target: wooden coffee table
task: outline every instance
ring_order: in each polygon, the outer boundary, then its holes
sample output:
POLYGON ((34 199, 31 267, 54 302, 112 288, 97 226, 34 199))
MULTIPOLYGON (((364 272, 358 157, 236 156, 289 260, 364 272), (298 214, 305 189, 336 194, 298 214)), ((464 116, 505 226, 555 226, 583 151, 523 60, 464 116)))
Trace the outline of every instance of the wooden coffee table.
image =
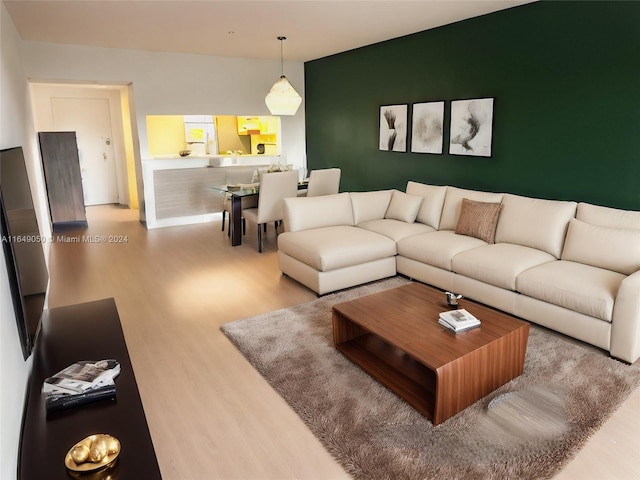
POLYGON ((333 306, 333 335, 336 348, 355 363, 413 406, 437 425, 522 373, 529 331, 529 323, 483 305, 464 299, 460 305, 481 320, 481 326, 464 332, 455 333, 438 324, 439 313, 451 309, 446 305, 445 293, 417 282, 333 306))

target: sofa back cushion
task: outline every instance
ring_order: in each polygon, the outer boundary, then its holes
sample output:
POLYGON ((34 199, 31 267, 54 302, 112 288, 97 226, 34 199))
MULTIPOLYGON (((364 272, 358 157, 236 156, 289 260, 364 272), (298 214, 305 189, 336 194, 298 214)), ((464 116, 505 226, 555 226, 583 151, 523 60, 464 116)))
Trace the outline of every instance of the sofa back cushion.
POLYGON ((569 225, 567 236, 562 254, 562 260, 572 261, 605 269, 628 275, 640 270, 640 230, 622 229, 589 224, 573 218, 569 225))
POLYGON ((393 190, 383 190, 381 191, 355 192, 350 193, 353 212, 354 221, 356 225, 366 221, 382 219, 384 218, 391 201, 393 190))
POLYGON ((455 187, 448 186, 446 191, 441 220, 439 226, 439 230, 455 230, 459 219, 463 198, 480 202, 501 202, 503 194, 462 189, 455 187))
POLYGON ((410 195, 397 190, 393 190, 392 197, 384 218, 397 220, 408 223, 414 223, 423 200, 422 196, 410 195))
POLYGON ((415 220, 437 229, 439 228, 447 187, 430 185, 409 181, 406 188, 406 193, 410 195, 422 196, 423 200, 415 220))
POLYGON ((636 211, 629 211, 618 209, 594 205, 586 203, 579 203, 577 209, 576 218, 584 222, 594 225, 617 228, 627 229, 640 230, 640 212, 636 211))
POLYGON ((539 199, 509 194, 505 194, 502 201, 503 205, 496 231, 495 243, 510 243, 538 249, 547 252, 555 257, 560 258, 567 229, 569 222, 575 215, 577 203, 568 201, 559 201, 539 199))
POLYGON ((293 197, 284 199, 284 225, 286 231, 297 231, 330 226, 348 225, 353 226, 354 224, 351 201, 349 193, 344 193, 311 197, 293 197))

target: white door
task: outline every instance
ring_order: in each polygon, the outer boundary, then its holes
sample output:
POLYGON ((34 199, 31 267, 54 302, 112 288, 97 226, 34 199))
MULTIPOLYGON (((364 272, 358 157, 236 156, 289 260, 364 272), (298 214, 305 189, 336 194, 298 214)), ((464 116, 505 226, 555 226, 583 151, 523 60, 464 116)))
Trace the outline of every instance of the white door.
POLYGON ((92 205, 112 203, 119 203, 114 153, 112 141, 109 100, 105 98, 59 98, 53 97, 52 102, 54 128, 58 131, 76 131, 85 205, 92 205))

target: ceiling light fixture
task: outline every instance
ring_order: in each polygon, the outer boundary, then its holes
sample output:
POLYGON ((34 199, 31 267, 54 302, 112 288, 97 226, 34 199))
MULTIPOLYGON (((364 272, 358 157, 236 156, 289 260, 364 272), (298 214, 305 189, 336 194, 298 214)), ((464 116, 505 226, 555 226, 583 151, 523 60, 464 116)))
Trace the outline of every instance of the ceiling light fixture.
POLYGON ((283 36, 276 37, 281 43, 281 65, 282 75, 275 83, 265 98, 265 102, 272 115, 295 115, 302 101, 301 97, 296 91, 284 75, 283 64, 283 42, 287 38, 283 36))

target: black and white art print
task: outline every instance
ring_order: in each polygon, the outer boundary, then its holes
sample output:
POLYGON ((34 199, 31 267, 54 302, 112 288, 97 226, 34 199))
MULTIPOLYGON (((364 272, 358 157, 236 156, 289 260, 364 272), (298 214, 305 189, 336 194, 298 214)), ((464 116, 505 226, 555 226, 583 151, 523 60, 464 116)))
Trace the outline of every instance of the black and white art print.
POLYGON ((483 99, 459 100, 451 102, 451 120, 449 154, 462 155, 491 157, 494 98, 485 98, 483 99))
POLYGON ((411 152, 416 153, 421 153, 442 154, 443 150, 443 141, 444 101, 420 103, 413 104, 412 115, 412 125, 411 152))
POLYGON ((408 107, 407 103, 402 105, 389 105, 380 107, 379 149, 387 151, 407 152, 407 129, 408 107))

